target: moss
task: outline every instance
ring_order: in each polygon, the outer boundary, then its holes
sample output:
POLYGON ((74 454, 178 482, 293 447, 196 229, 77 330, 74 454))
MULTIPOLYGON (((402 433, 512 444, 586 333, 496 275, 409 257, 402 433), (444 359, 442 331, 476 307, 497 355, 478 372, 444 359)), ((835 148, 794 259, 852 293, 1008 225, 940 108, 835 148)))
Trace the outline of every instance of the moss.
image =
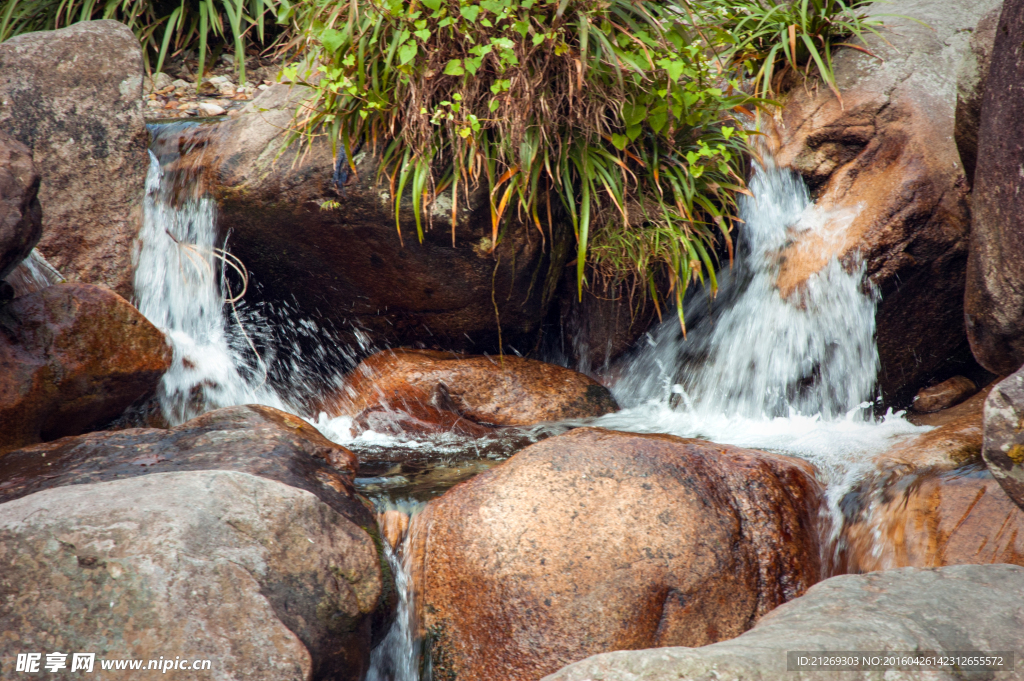
POLYGON ((1016 465, 1020 465, 1024 464, 1024 445, 1017 444, 1011 447, 1007 453, 1008 458, 1016 465))
POLYGON ((433 681, 457 681, 455 656, 452 650, 452 643, 446 622, 442 620, 427 630, 424 642, 423 668, 421 672, 421 678, 429 678, 433 681))

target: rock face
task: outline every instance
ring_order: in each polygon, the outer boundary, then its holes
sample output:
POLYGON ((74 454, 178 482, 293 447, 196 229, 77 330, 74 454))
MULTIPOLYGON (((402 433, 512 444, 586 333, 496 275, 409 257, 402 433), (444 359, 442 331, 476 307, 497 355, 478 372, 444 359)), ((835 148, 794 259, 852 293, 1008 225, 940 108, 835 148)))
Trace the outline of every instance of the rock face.
POLYGON ((982 103, 988 78, 998 22, 1002 8, 1001 4, 988 11, 981 19, 972 32, 969 44, 969 52, 965 53, 958 72, 956 113, 955 114, 955 139, 967 180, 972 185, 977 164, 978 142, 978 131, 980 124, 982 103))
POLYGON ((16 635, 0 640, 0 670, 13 669, 13 654, 39 648, 96 652, 99 657, 156 659, 185 653, 213 660, 216 678, 358 680, 365 674, 372 644, 383 635, 394 599, 373 516, 352 488, 357 463, 354 454, 331 442, 302 419, 267 407, 247 406, 216 410, 172 429, 132 429, 70 437, 8 453, 0 461, 0 626, 16 635))
POLYGON ((28 147, 42 181, 39 190, 44 232, 39 248, 47 258, 71 280, 104 285, 126 298, 131 298, 131 244, 141 224, 145 180, 149 162, 147 152, 148 136, 142 114, 143 59, 139 42, 125 25, 112 21, 81 22, 64 29, 25 34, 0 43, 0 128, 28 147))
POLYGON ((803 592, 820 578, 815 523, 819 495, 810 465, 796 459, 664 435, 640 435, 586 428, 534 444, 500 465, 450 490, 413 519, 412 542, 423 576, 414 575, 434 678, 439 681, 532 680, 596 652, 675 645, 698 646, 739 635, 771 609, 803 592))
POLYGON ((1015 504, 981 464, 975 463, 954 470, 941 472, 927 469, 894 478, 884 485, 861 498, 847 497, 842 505, 849 510, 856 509, 846 520, 843 530, 845 570, 855 573, 904 567, 937 567, 960 564, 1006 563, 1024 566, 1024 511, 1015 504))
POLYGON ((350 375, 342 392, 326 408, 329 412, 351 414, 371 425, 389 412, 408 414, 423 424, 403 422, 415 430, 426 430, 432 424, 441 429, 465 430, 469 434, 478 434, 479 426, 528 426, 543 422, 595 417, 618 409, 608 389, 583 375, 558 366, 512 356, 499 357, 471 356, 442 352, 401 349, 380 352, 364 360, 350 375))
POLYGON ((218 221, 221 229, 231 231, 230 249, 250 268, 268 300, 291 300, 293 294, 304 314, 319 314, 350 339, 353 325, 379 347, 424 343, 445 349, 498 351, 499 325, 503 342, 527 350, 536 343, 536 333, 551 300, 567 254, 561 252, 549 282, 549 254, 536 227, 510 226, 498 249, 490 253, 491 221, 484 195, 474 195, 472 208, 460 194, 459 215, 453 241, 450 200, 439 200, 433 225, 419 242, 410 204, 403 211, 400 237, 386 183, 377 185, 375 156, 367 148, 355 155, 357 172, 350 175, 346 163, 335 174, 335 161, 327 144, 317 144, 293 166, 296 149, 284 150, 288 126, 302 92, 278 84, 263 92, 240 115, 209 132, 216 148, 200 162, 208 168, 208 189, 220 202, 218 221))
MULTIPOLYGON (((1019 595, 1024 589, 1024 568, 1006 565, 965 565, 932 570, 907 569, 834 577, 815 585, 804 596, 776 609, 739 638, 696 649, 676 648, 607 653, 571 665, 547 677, 543 681, 676 681, 680 679, 725 678, 741 681, 801 681, 805 679, 856 681, 884 678, 929 678, 953 681, 964 677, 965 671, 948 669, 926 672, 881 672, 877 671, 803 672, 787 671, 787 651, 1019 651, 1024 643, 1024 603, 1019 595)), ((1019 678, 1019 666, 1005 678, 1019 678)))
POLYGON ((1020 331, 1024 323, 1024 292, 1020 285, 1024 275, 1024 238, 1019 229, 1019 217, 1024 201, 1019 192, 1023 181, 1018 172, 1024 152, 1024 137, 1016 133, 1024 108, 1022 93, 1024 83, 1024 1, 1007 0, 1000 16, 990 69, 983 100, 978 140, 978 164, 974 180, 973 215, 965 307, 968 334, 975 357, 986 368, 998 374, 1009 374, 1024 364, 1024 336, 1020 331))
POLYGON ((171 361, 171 351, 163 335, 123 298, 101 287, 84 284, 60 284, 13 300, 0 309, 0 453, 37 442, 78 434, 114 419, 136 400, 153 391, 171 361))
POLYGON ((984 443, 982 453, 989 470, 1007 493, 1020 507, 1024 509, 1024 437, 1021 427, 1024 422, 1024 368, 998 383, 986 399, 984 419, 984 443))
POLYGON ((0 131, 0 282, 32 251, 42 234, 41 211, 37 195, 39 187, 39 177, 36 172, 28 148, 5 133, 0 131))
POLYGON ((0 641, 0 669, 13 673, 17 653, 95 651, 98 660, 128 658, 146 661, 175 655, 213 661, 209 678, 241 678, 267 681, 320 679, 359 680, 365 672, 370 644, 370 616, 378 607, 384 586, 374 540, 363 529, 309 492, 246 473, 227 471, 174 472, 46 490, 0 505, 0 625, 7 634, 0 641))
POLYGON ((822 228, 803 231, 783 253, 778 285, 784 295, 794 290, 835 256, 848 266, 863 258, 868 278, 881 294, 876 316, 878 350, 881 364, 878 382, 887 401, 904 403, 930 378, 941 378, 948 362, 969 360, 961 318, 970 220, 967 198, 969 189, 954 138, 954 113, 957 101, 958 70, 971 52, 968 39, 982 18, 998 4, 995 0, 899 0, 870 6, 865 12, 884 14, 889 43, 869 36, 868 48, 883 61, 855 50, 843 50, 835 57, 835 73, 842 103, 824 86, 814 89, 796 88, 786 102, 779 131, 778 161, 797 170, 807 181, 827 222, 822 228))
POLYGON ((915 397, 911 407, 913 411, 920 413, 931 413, 952 407, 962 402, 976 393, 978 389, 976 384, 969 378, 962 376, 957 376, 930 387, 920 390, 915 397))

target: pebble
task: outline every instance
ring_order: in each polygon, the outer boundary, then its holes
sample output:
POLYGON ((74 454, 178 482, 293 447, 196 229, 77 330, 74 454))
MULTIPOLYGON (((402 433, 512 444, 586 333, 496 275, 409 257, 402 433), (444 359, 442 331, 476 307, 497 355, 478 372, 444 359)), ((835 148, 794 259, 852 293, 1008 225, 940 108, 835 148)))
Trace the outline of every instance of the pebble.
POLYGON ((221 106, 208 102, 201 102, 198 106, 199 112, 204 116, 217 116, 224 115, 227 111, 221 106))

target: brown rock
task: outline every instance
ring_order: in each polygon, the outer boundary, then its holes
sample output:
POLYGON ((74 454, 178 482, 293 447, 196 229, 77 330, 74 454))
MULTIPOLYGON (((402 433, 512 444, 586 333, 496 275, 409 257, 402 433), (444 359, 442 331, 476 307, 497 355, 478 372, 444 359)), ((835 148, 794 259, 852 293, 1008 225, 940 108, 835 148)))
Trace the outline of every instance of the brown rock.
POLYGON ((4 280, 31 251, 42 235, 41 211, 38 199, 39 177, 35 170, 29 149, 4 132, 0 132, 0 281, 4 280))
POLYGON ((969 189, 954 138, 954 112, 957 100, 957 70, 969 52, 969 34, 996 2, 898 0, 871 6, 870 12, 885 13, 885 41, 871 35, 864 40, 874 56, 847 49, 835 57, 835 78, 842 96, 841 102, 826 87, 794 89, 781 115, 779 161, 804 175, 828 224, 822 229, 803 232, 782 252, 778 286, 786 296, 835 256, 849 267, 862 258, 868 278, 881 294, 876 316, 881 391, 889 402, 906 400, 949 361, 968 357, 961 316, 970 216, 967 201, 969 189))
MULTIPOLYGON (((471 423, 453 423, 452 428, 468 427, 471 435, 482 424, 488 426, 526 426, 544 422, 593 417, 618 409, 608 390, 588 377, 563 367, 512 356, 496 357, 472 356, 432 351, 400 349, 380 352, 366 359, 351 373, 343 390, 325 410, 334 413, 358 414, 360 419, 384 409, 401 412, 406 411, 428 424, 435 418, 457 419, 471 423)), ((448 428, 448 423, 435 421, 438 428, 448 428)))
POLYGON ((973 217, 965 303, 967 330, 974 355, 982 366, 997 374, 1007 374, 1017 370, 1024 362, 1024 291, 1020 284, 1024 276, 1024 236, 1020 229, 1020 217, 1024 202, 1021 192, 1020 162, 1024 155, 1024 136, 1017 133, 1024 111, 1024 49, 1024 1, 1006 0, 999 20, 990 68, 982 104, 978 141, 978 164, 974 180, 973 217))
POLYGON ((171 351, 163 335, 126 301, 107 289, 86 284, 59 284, 14 300, 0 309, 0 453, 37 442, 82 433, 115 418, 137 399, 153 391, 171 361, 171 351))
POLYGON ((380 526, 382 536, 388 543, 393 550, 397 550, 409 527, 410 522, 410 518, 409 514, 395 510, 388 510, 378 515, 378 525, 380 526))
POLYGON ((971 35, 968 52, 966 52, 958 70, 957 97, 954 134, 956 143, 968 182, 972 184, 977 163, 978 141, 978 131, 980 123, 982 102, 989 73, 997 26, 1002 8, 1001 3, 985 14, 978 23, 971 35))
POLYGON ((128 678, 100 671, 100 660, 132 658, 147 663, 162 657, 211 660, 212 671, 177 673, 184 676, 262 681, 361 680, 367 669, 374 617, 386 610, 385 585, 373 537, 355 522, 307 491, 239 471, 206 470, 163 473, 46 490, 0 505, 0 630, 0 666, 13 673, 17 654, 31 651, 96 652, 94 675, 100 678, 128 678))
POLYGON ((930 413, 939 411, 959 404, 973 395, 978 391, 977 385, 967 377, 961 376, 956 376, 931 387, 921 389, 915 397, 911 407, 913 411, 920 413, 930 413))
POLYGON ((149 136, 142 115, 143 56, 137 39, 125 25, 112 21, 80 22, 64 29, 24 34, 0 43, 0 128, 31 149, 33 163, 42 179, 38 195, 43 214, 43 236, 38 249, 71 280, 105 285, 127 299, 132 293, 131 245, 141 224, 145 180, 149 163, 147 148, 149 136))
MULTIPOLYGON (((904 567, 937 567, 962 564, 1007 563, 1024 566, 1024 511, 1013 502, 983 466, 974 463, 955 470, 928 469, 895 478, 859 501, 857 514, 846 519, 842 535, 847 548, 847 570, 852 573, 904 567)), ((853 506, 852 498, 843 504, 853 506)))
POLYGON ((419 342, 454 350, 498 351, 499 329, 503 344, 525 349, 534 347, 539 326, 553 297, 567 252, 558 253, 556 267, 548 269, 550 257, 535 226, 511 225, 497 248, 491 253, 491 220, 485 192, 474 194, 471 205, 462 195, 454 236, 450 225, 451 205, 446 197, 437 203, 432 225, 419 241, 410 203, 403 205, 400 237, 386 183, 377 184, 377 160, 368 148, 355 155, 357 172, 351 174, 345 162, 335 171, 335 161, 328 143, 317 143, 294 164, 296 149, 283 150, 288 128, 302 91, 275 84, 263 92, 236 117, 220 124, 208 133, 215 138, 216 153, 200 161, 208 169, 209 189, 219 202, 218 224, 231 234, 231 249, 254 274, 268 300, 295 300, 305 315, 320 315, 333 324, 345 340, 356 340, 349 330, 355 326, 378 347, 409 345, 419 342))
POLYGON ((820 575, 815 525, 819 493, 810 464, 786 457, 663 435, 641 435, 585 428, 532 445, 500 465, 448 491, 413 520, 413 543, 422 573, 414 572, 434 679, 532 681, 571 662, 599 652, 675 645, 698 646, 739 635, 774 607, 803 593, 820 575))
POLYGON ((1024 424, 1024 373, 1020 370, 997 384, 987 398, 984 409, 984 435, 983 456, 989 470, 1006 492, 1020 507, 1024 509, 1024 434, 1021 429, 1024 424))

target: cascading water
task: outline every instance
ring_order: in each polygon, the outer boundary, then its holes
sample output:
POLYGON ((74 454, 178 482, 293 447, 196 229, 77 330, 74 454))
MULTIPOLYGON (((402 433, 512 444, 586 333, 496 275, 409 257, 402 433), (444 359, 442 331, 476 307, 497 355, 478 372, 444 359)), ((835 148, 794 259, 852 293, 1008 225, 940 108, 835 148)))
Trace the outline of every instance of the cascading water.
POLYGON ((722 275, 718 299, 709 302, 705 294, 694 294, 687 302, 686 312, 692 331, 684 338, 676 320, 668 320, 648 336, 645 344, 619 366, 612 391, 625 410, 598 420, 599 426, 644 432, 662 432, 784 452, 811 459, 832 482, 844 478, 853 466, 886 446, 894 435, 913 431, 913 426, 890 415, 879 422, 873 421, 871 408, 878 365, 874 336, 875 295, 862 286, 864 265, 845 268, 834 258, 792 295, 783 298, 776 285, 780 250, 799 233, 813 231, 823 237, 841 229, 850 216, 825 214, 812 203, 801 179, 790 171, 776 168, 769 157, 763 167, 756 166, 750 184, 751 196, 740 196, 740 216, 743 221, 735 267, 722 275))
POLYGON ((309 399, 340 383, 342 372, 354 364, 354 355, 314 323, 278 309, 275 317, 284 322, 271 325, 261 311, 247 305, 241 295, 250 282, 244 265, 227 252, 227 237, 217 233, 215 201, 204 194, 201 176, 205 156, 215 145, 215 137, 198 135, 196 123, 177 123, 150 126, 153 138, 144 207, 145 217, 134 255, 136 304, 140 311, 169 337, 174 348, 173 366, 163 377, 158 393, 164 415, 173 425, 215 408, 256 402, 304 415, 309 399))

